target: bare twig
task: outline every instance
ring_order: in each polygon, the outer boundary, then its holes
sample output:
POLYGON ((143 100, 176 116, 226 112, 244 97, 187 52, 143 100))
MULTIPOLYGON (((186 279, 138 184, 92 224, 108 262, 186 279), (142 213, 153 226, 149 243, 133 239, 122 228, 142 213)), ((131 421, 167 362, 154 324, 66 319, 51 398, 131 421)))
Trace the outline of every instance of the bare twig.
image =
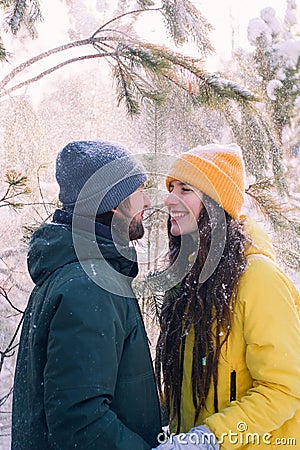
POLYGON ((17 336, 22 324, 24 317, 24 313, 23 313, 21 318, 9 343, 4 351, 0 351, 0 373, 1 373, 5 359, 6 358, 11 357, 14 355, 14 351, 17 347, 19 343, 15 343, 17 336))
POLYGON ((126 16, 131 15, 137 14, 150 11, 160 11, 163 9, 161 8, 147 8, 149 9, 135 10, 127 12, 115 17, 104 24, 99 28, 95 31, 91 38, 95 38, 97 34, 101 31, 102 31, 110 24, 126 16))
POLYGON ((8 302, 12 309, 13 309, 19 313, 22 313, 23 315, 23 311, 17 308, 12 302, 9 298, 8 293, 3 287, 3 286, 0 285, 0 296, 1 296, 8 302))
POLYGON ((88 45, 91 45, 96 41, 88 37, 88 39, 74 41, 70 43, 51 49, 41 53, 30 59, 21 64, 14 69, 4 78, 0 84, 0 89, 3 89, 6 84, 10 81, 18 74, 38 61, 47 57, 64 51, 76 47, 88 45))
POLYGON ((10 88, 5 90, 4 89, 2 93, 0 93, 0 97, 2 97, 9 94, 18 89, 24 86, 26 86, 34 82, 39 80, 45 76, 69 64, 83 60, 96 58, 103 57, 111 56, 115 54, 115 52, 111 53, 113 54, 105 53, 107 54, 94 54, 79 56, 65 61, 57 65, 50 68, 36 76, 32 78, 26 80, 10 88))
POLYGON ((0 407, 6 402, 12 393, 13 389, 12 386, 11 388, 7 394, 0 398, 0 407))

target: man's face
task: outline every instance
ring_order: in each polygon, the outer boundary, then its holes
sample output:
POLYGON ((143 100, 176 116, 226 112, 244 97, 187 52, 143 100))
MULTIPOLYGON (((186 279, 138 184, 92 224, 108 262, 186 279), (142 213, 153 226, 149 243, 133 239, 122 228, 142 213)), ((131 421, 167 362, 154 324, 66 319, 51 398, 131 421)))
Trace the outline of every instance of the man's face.
POLYGON ((118 206, 118 211, 121 212, 126 221, 128 232, 129 240, 131 241, 139 239, 143 237, 144 233, 143 220, 144 210, 150 206, 150 202, 149 197, 145 194, 144 189, 144 183, 123 202, 118 206))

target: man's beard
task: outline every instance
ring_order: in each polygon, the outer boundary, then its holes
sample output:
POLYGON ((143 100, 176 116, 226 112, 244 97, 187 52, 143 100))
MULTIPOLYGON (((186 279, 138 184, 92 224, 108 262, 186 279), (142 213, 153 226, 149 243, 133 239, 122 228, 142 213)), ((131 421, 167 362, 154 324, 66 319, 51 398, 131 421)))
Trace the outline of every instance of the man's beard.
POLYGON ((137 220, 134 218, 133 218, 129 226, 129 240, 132 241, 143 238, 144 233, 144 228, 142 222, 137 220))

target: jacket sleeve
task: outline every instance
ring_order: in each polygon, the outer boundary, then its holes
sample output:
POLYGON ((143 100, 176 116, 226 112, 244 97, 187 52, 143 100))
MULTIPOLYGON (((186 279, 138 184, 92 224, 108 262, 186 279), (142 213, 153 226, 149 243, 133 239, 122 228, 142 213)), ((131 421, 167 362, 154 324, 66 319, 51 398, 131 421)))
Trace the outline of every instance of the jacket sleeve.
MULTIPOLYGON (((73 448, 88 450, 149 450, 150 447, 139 435, 127 428, 110 408, 114 396, 119 364, 126 335, 126 307, 117 305, 116 298, 86 278, 78 277, 70 280, 63 285, 59 306, 51 322, 47 351, 47 361, 44 374, 44 399, 47 425, 49 430, 49 441, 54 449, 69 449, 73 448)), ((126 303, 122 297, 122 304, 126 303)))
POLYGON ((294 286, 275 264, 261 257, 253 257, 241 280, 238 297, 244 312, 244 338, 246 345, 246 364, 254 381, 253 385, 243 397, 236 401, 231 402, 224 410, 212 415, 205 420, 205 424, 223 443, 222 448, 227 450, 240 448, 241 444, 236 443, 236 439, 228 439, 228 432, 238 432, 237 427, 239 423, 244 423, 248 433, 257 433, 261 435, 280 428, 282 424, 293 417, 300 406, 300 324, 295 304, 298 294, 294 286))

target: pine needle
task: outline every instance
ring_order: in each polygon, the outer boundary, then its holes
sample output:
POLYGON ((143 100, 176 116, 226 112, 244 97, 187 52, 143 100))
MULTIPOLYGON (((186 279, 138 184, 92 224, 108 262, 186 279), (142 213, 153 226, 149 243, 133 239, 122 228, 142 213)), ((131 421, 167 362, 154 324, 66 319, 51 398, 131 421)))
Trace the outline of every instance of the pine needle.
POLYGON ((162 0, 162 13, 165 19, 166 25, 171 37, 177 46, 188 42, 192 38, 197 44, 199 49, 203 55, 207 55, 213 52, 214 50, 207 36, 212 27, 202 15, 198 9, 188 0, 162 0))
POLYGON ((268 219, 275 230, 281 230, 292 229, 296 234, 300 236, 300 221, 296 218, 297 208, 290 205, 288 201, 280 202, 276 199, 275 178, 264 178, 249 186, 246 190, 246 192, 254 202, 255 206, 258 206, 264 216, 268 219))

